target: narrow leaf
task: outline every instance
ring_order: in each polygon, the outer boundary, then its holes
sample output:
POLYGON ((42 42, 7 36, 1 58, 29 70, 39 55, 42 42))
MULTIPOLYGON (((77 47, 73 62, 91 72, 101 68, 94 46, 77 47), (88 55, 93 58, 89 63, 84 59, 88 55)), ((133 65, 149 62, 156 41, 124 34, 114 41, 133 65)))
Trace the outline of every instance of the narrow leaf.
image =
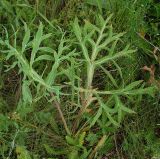
POLYGON ((25 35, 22 42, 22 54, 24 52, 29 41, 30 37, 30 32, 29 28, 28 28, 26 23, 24 23, 25 33, 25 35))
POLYGON ((37 57, 34 62, 36 62, 44 60, 53 61, 54 60, 52 56, 48 55, 42 55, 38 57, 37 57))
POLYGON ((102 114, 102 108, 101 106, 98 110, 97 114, 95 115, 90 125, 91 128, 96 122, 102 114))
POLYGON ((127 91, 131 90, 139 85, 144 81, 142 80, 137 81, 133 82, 124 88, 125 91, 127 91))
POLYGON ((82 40, 82 35, 80 27, 78 23, 78 18, 75 18, 74 25, 73 26, 73 30, 76 36, 80 43, 82 40))

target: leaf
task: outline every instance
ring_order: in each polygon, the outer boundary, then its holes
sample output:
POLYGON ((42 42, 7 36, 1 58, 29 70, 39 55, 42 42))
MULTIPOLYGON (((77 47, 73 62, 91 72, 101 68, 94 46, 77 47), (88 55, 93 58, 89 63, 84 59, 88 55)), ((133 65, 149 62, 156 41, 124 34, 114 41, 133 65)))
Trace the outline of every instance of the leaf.
POLYGON ((83 52, 84 58, 85 56, 86 61, 90 61, 90 60, 87 48, 86 47, 84 43, 83 45, 82 41, 80 44, 83 52))
POLYGON ((84 139, 86 135, 86 132, 82 132, 79 136, 78 138, 79 146, 83 146, 84 142, 84 139))
POLYGON ((75 18, 75 20, 73 26, 73 30, 76 36, 76 37, 78 40, 82 49, 83 54, 86 60, 89 61, 90 59, 89 58, 88 51, 85 45, 85 43, 83 43, 82 38, 82 31, 78 23, 78 18, 75 18))
POLYGON ((43 61, 41 60, 53 61, 54 60, 52 56, 48 55, 42 55, 38 57, 37 57, 34 62, 43 61))
POLYGON ((52 35, 52 33, 48 33, 48 34, 42 36, 42 41, 51 37, 52 35))
POLYGON ((18 63, 16 60, 15 62, 12 62, 14 63, 10 66, 9 67, 9 68, 4 71, 7 72, 14 68, 18 63))
POLYGON ((95 60, 95 65, 101 65, 108 62, 109 61, 111 61, 119 58, 125 56, 127 56, 132 53, 136 51, 134 50, 129 50, 125 51, 122 51, 112 56, 107 56, 100 59, 96 61, 95 60))
POLYGON ((108 111, 105 111, 110 122, 114 125, 119 127, 119 123, 116 121, 114 119, 110 114, 108 111))
POLYGON ((54 30, 58 31, 59 30, 55 27, 54 26, 47 18, 47 17, 42 14, 41 12, 37 11, 40 16, 51 26, 54 30))
POLYGON ((40 43, 43 33, 43 25, 41 21, 40 24, 38 28, 38 31, 37 31, 35 39, 36 39, 38 43, 38 40, 40 43))
MULTIPOLYGON (((112 29, 110 29, 109 35, 105 41, 101 44, 99 46, 100 49, 105 49, 106 46, 115 41, 119 40, 120 37, 124 35, 124 33, 120 33, 113 36, 112 35, 112 29)), ((111 52, 109 55, 111 56, 111 52)), ((122 50, 125 51, 127 50, 122 50)), ((110 28, 112 28, 111 26, 110 28)))
POLYGON ((104 18, 103 19, 102 15, 99 14, 97 17, 97 22, 98 20, 99 25, 101 28, 101 34, 103 32, 102 29, 104 30, 107 23, 108 20, 109 22, 109 18, 106 22, 106 24, 104 18))
POLYGON ((69 50, 70 46, 70 44, 66 45, 64 44, 67 42, 64 38, 64 34, 65 35, 64 33, 61 38, 60 43, 58 47, 58 55, 61 56, 65 50, 69 50))
POLYGON ((23 118, 27 117, 28 114, 34 111, 34 110, 33 106, 28 104, 29 103, 24 103, 21 99, 19 102, 16 110, 17 114, 19 114, 21 118, 23 118))
MULTIPOLYGON (((123 104, 118 96, 114 96, 115 98, 116 104, 118 108, 119 109, 124 111, 128 113, 136 113, 134 111, 130 109, 123 105, 123 104)), ((120 113, 121 113, 121 112, 120 111, 120 113)))
POLYGON ((78 53, 74 52, 77 50, 74 50, 70 52, 66 55, 61 57, 60 59, 61 61, 69 59, 68 60, 70 61, 73 55, 74 56, 78 55, 78 53))
POLYGON ((102 15, 102 1, 100 0, 96 0, 97 5, 100 12, 102 15))
POLYGON ((12 45, 15 49, 17 45, 17 35, 18 29, 17 32, 12 24, 11 25, 12 29, 14 33, 13 32, 14 37, 13 35, 14 39, 13 37, 14 40, 12 41, 14 41, 12 45))
POLYGON ((29 153, 25 148, 25 147, 20 146, 16 146, 16 149, 17 159, 31 159, 31 155, 30 157, 29 153))
POLYGON ((101 67, 104 72, 109 78, 115 87, 118 88, 117 82, 115 80, 110 72, 103 67, 101 65, 101 67))
MULTIPOLYGON (((87 159, 92 150, 91 147, 88 151, 84 146, 83 151, 82 155, 81 153, 80 159, 87 159)), ((76 157, 76 159, 77 159, 77 158, 76 157)))
POLYGON ((109 136, 103 135, 99 141, 98 142, 96 146, 89 156, 88 158, 90 159, 94 158, 94 154, 98 152, 104 145, 108 137, 109 136))
POLYGON ((13 17, 14 14, 13 7, 10 2, 6 0, 2 0, 1 2, 0 0, 0 6, 2 6, 7 12, 12 14, 13 17))
POLYGON ((112 113, 112 114, 117 112, 116 108, 111 108, 106 105, 109 105, 109 100, 113 98, 111 98, 106 102, 108 103, 103 103, 102 99, 97 95, 97 98, 100 105, 106 112, 111 113, 112 113))
POLYGON ((94 126, 97 121, 102 114, 102 108, 101 106, 98 110, 97 114, 95 115, 90 125, 90 127, 94 126))
POLYGON ((28 28, 26 23, 24 23, 25 33, 25 35, 22 42, 22 54, 24 52, 29 41, 30 37, 30 32, 29 28, 28 28))
POLYGON ((38 30, 35 37, 34 36, 33 44, 32 48, 33 47, 31 54, 31 58, 30 63, 31 67, 33 63, 37 52, 38 52, 42 39, 43 35, 42 37, 43 33, 43 25, 40 21, 40 24, 38 28, 38 30))
POLYGON ((6 45, 4 41, 0 38, 0 44, 4 46, 5 45, 6 45))
POLYGON ((70 150, 66 148, 65 149, 57 150, 59 149, 55 150, 55 149, 50 147, 49 145, 45 144, 44 143, 44 147, 48 154, 53 155, 62 155, 67 154, 71 151, 70 150))
POLYGON ((8 41, 9 37, 8 32, 6 27, 3 27, 5 32, 5 39, 6 37, 5 42, 7 41, 9 44, 9 39, 8 41))
POLYGON ((54 53, 55 52, 52 48, 48 47, 41 47, 40 46, 39 51, 42 51, 50 53, 54 53))
POLYGON ((113 60, 114 61, 112 61, 116 68, 117 68, 117 72, 118 71, 121 78, 123 82, 123 86, 124 85, 124 81, 122 71, 119 65, 113 60))
MULTIPOLYGON (((119 123, 116 121, 114 119, 110 113, 109 109, 110 111, 110 108, 106 107, 108 106, 104 104, 100 98, 100 96, 99 98, 97 94, 97 96, 98 100, 100 105, 104 110, 107 115, 107 117, 112 124, 116 126, 119 126, 119 123)), ((111 108, 111 110, 112 110, 112 109, 111 108)))
MULTIPOLYGON (((111 19, 113 16, 113 14, 110 14, 105 21, 105 25, 107 25, 107 24, 111 19)), ((101 17, 103 16, 99 15, 100 19, 103 19, 101 17)))
POLYGON ((68 159, 78 159, 79 158, 78 151, 79 150, 73 149, 68 155, 68 159))
POLYGON ((126 107, 122 104, 121 107, 122 110, 128 113, 134 113, 136 112, 126 107))
POLYGON ((95 25, 91 23, 87 20, 83 20, 85 21, 84 30, 86 33, 89 32, 91 32, 86 35, 85 34, 85 39, 87 35, 88 39, 90 37, 91 38, 94 32, 95 34, 95 31, 100 32, 100 29, 95 25))
POLYGON ((144 94, 148 94, 152 96, 153 96, 153 94, 156 90, 156 88, 154 87, 149 87, 147 88, 141 88, 129 91, 125 92, 126 94, 131 95, 135 95, 144 94))
POLYGON ((122 110, 120 109, 118 109, 118 123, 120 124, 122 120, 122 110))
POLYGON ((137 81, 133 82, 124 88, 125 91, 127 91, 131 90, 139 85, 144 81, 142 80, 137 81))
POLYGON ((73 30, 76 36, 80 43, 82 40, 82 33, 80 27, 78 23, 78 18, 75 18, 73 26, 73 30))
POLYGON ((114 54, 117 43, 118 43, 119 39, 118 39, 114 41, 109 51, 109 55, 112 56, 114 54))
POLYGON ((57 75, 57 70, 59 66, 58 60, 55 60, 57 61, 53 64, 52 69, 48 74, 47 78, 45 79, 45 83, 50 86, 53 84, 54 84, 55 79, 57 75))
POLYGON ((24 81, 22 86, 22 90, 23 100, 26 102, 32 103, 32 95, 29 87, 29 83, 26 81, 24 81))
POLYGON ((67 136, 65 137, 68 144, 75 146, 78 144, 76 140, 69 136, 67 136))

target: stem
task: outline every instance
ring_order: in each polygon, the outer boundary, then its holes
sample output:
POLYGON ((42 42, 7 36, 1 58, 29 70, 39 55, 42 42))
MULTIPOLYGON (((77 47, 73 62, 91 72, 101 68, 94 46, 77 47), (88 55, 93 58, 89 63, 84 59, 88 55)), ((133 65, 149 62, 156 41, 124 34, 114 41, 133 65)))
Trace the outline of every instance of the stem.
MULTIPOLYGON (((90 62, 87 66, 87 90, 90 90, 92 87, 93 76, 94 74, 94 69, 95 69, 93 64, 90 62)), ((90 93, 91 92, 87 93, 86 99, 87 98, 88 98, 90 93)))
POLYGON ((102 28, 98 38, 95 45, 93 50, 92 53, 91 58, 87 65, 87 76, 88 74, 87 78, 88 76, 87 85, 87 89, 91 89, 92 85, 93 75, 94 75, 95 65, 94 63, 97 57, 99 50, 98 52, 98 47, 103 37, 103 33, 106 25, 106 23, 105 23, 102 28))
MULTIPOLYGON (((62 121, 65 129, 68 135, 71 135, 70 131, 68 127, 65 119, 61 109, 60 107, 60 103, 55 99, 53 102, 53 103, 58 111, 62 121)), ((51 93, 51 96, 54 98, 55 97, 53 93, 51 93)))
POLYGON ((76 130, 78 126, 80 121, 81 121, 81 117, 87 108, 90 104, 91 103, 90 101, 93 95, 93 93, 94 92, 90 91, 92 88, 92 84, 95 68, 95 61, 99 52, 98 50, 99 46, 100 43, 103 38, 103 33, 105 29, 106 25, 106 23, 103 24, 105 25, 103 25, 99 34, 99 36, 92 50, 91 58, 89 57, 87 48, 86 48, 85 44, 80 41, 83 53, 87 62, 87 75, 86 90, 88 90, 85 94, 85 98, 84 101, 86 101, 82 103, 82 106, 78 114, 77 118, 74 123, 73 126, 73 132, 75 132, 75 130, 76 130))
POLYGON ((90 61, 87 66, 87 82, 86 86, 88 91, 85 93, 85 98, 83 102, 82 100, 82 106, 78 113, 77 118, 74 123, 73 126, 72 133, 73 131, 74 133, 79 125, 80 120, 81 122, 81 117, 87 108, 90 103, 89 103, 92 97, 93 92, 88 90, 91 90, 92 86, 92 82, 94 73, 94 66, 90 61))

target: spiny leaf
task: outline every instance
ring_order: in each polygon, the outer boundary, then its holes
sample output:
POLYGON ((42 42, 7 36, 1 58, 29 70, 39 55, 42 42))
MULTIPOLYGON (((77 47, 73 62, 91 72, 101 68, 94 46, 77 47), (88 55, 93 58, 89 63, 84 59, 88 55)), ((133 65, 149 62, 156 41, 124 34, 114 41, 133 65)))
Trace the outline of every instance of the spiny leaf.
POLYGON ((83 42, 80 43, 82 50, 83 54, 86 60, 86 61, 90 61, 88 50, 83 42))
POLYGON ((26 48, 30 38, 30 32, 29 28, 28 28, 26 23, 24 23, 25 33, 25 35, 22 42, 22 54, 24 52, 26 48))
POLYGON ((42 55, 38 57, 37 57, 34 62, 43 61, 41 60, 53 61, 53 57, 49 55, 42 55))
MULTIPOLYGON (((103 43, 99 45, 100 50, 101 49, 104 49, 106 46, 112 42, 119 40, 119 38, 123 36, 124 34, 125 33, 120 33, 118 34, 117 34, 113 36, 111 35, 113 34, 109 34, 109 37, 104 41, 103 42, 103 43)), ((124 52, 126 50, 125 48, 124 52)))
POLYGON ((146 94, 153 95, 156 89, 154 88, 156 87, 150 87, 146 88, 141 88, 128 91, 125 92, 126 94, 131 95, 135 95, 146 94))
POLYGON ((76 36, 80 43, 82 40, 82 34, 81 29, 78 23, 78 18, 75 18, 74 25, 73 26, 73 30, 76 36))
POLYGON ((128 50, 126 51, 122 51, 112 56, 107 56, 100 59, 96 61, 95 60, 95 65, 101 65, 109 61, 115 60, 121 57, 126 56, 130 56, 128 55, 135 52, 135 50, 128 50))
POLYGON ((40 24, 38 28, 38 30, 35 37, 34 36, 33 44, 33 48, 31 54, 31 58, 30 63, 31 67, 33 63, 37 52, 38 52, 42 39, 43 31, 43 25, 40 21, 40 24))

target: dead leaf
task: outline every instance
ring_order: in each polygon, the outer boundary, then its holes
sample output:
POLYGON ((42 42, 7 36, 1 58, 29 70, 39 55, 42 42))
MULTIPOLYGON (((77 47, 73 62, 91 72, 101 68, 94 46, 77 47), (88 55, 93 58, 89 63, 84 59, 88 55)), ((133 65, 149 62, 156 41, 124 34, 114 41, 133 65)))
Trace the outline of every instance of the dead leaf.
POLYGON ((155 66, 153 65, 149 66, 151 67, 145 66, 143 67, 142 70, 147 71, 150 73, 150 77, 148 81, 149 84, 153 84, 155 81, 155 66))

